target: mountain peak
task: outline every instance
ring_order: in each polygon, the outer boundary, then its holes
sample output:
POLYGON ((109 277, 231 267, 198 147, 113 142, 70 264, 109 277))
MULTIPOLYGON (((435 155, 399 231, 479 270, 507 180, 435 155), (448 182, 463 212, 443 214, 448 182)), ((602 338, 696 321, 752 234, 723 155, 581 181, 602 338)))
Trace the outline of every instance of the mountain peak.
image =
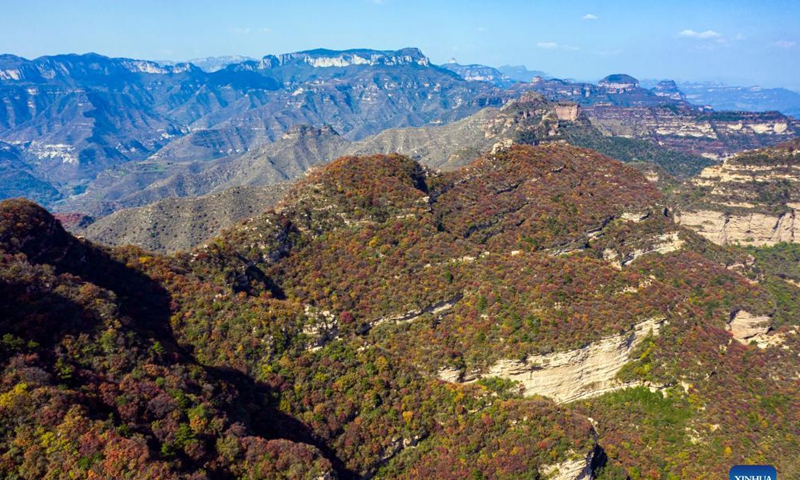
POLYGON ((613 74, 606 77, 601 80, 598 85, 609 90, 622 91, 634 90, 640 86, 639 81, 635 78, 629 75, 619 73, 621 74, 613 74))
POLYGON ((18 198, 0 201, 0 249, 10 253, 25 253, 30 259, 57 257, 70 245, 69 236, 55 217, 46 210, 37 204, 28 200, 18 198))
POLYGON ((278 56, 266 55, 261 62, 261 68, 272 68, 289 64, 304 63, 316 68, 335 67, 348 67, 354 65, 366 65, 370 66, 383 65, 387 66, 408 65, 417 65, 426 66, 430 65, 429 59, 417 48, 405 48, 395 51, 386 51, 367 49, 332 50, 326 49, 317 49, 285 54, 278 56))

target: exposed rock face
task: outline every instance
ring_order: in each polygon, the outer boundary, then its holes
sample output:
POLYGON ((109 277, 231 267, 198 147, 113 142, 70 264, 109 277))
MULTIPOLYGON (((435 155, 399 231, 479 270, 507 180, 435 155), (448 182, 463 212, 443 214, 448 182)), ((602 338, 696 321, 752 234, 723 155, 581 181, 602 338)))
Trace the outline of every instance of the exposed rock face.
MULTIPOLYGON (((599 395, 626 387, 624 383, 617 381, 615 377, 617 373, 628 360, 628 355, 650 332, 657 333, 663 321, 659 318, 653 318, 635 325, 633 329, 621 335, 616 335, 575 350, 544 355, 533 355, 522 360, 502 360, 490 368, 482 377, 498 377, 518 381, 523 385, 525 396, 539 395, 549 397, 558 403, 566 403, 599 395)), ((453 376, 451 371, 441 371, 440 376, 443 380, 452 381, 453 376)))
POLYGON ((606 77, 599 82, 599 86, 604 88, 610 93, 622 93, 633 90, 639 87, 639 83, 637 79, 625 74, 614 74, 606 77))
POLYGON ((555 106, 555 111, 557 116, 559 120, 564 121, 568 121, 572 122, 578 120, 579 114, 580 112, 578 104, 560 104, 555 106))
POLYGON ((682 105, 654 106, 620 106, 598 105, 584 108, 592 123, 606 135, 648 139, 672 149, 687 152, 699 152, 710 158, 722 159, 738 151, 772 145, 791 138, 800 130, 800 124, 795 120, 776 112, 753 113, 749 112, 702 112, 695 108, 682 105))
POLYGON ((800 152, 797 140, 772 148, 745 152, 727 159, 720 165, 707 168, 678 194, 678 199, 684 192, 686 198, 675 216, 676 223, 690 227, 706 238, 718 244, 740 243, 744 245, 769 246, 781 242, 796 242, 800 236, 800 225, 796 222, 797 212, 800 205, 800 152))
MULTIPOLYGON (((657 235, 655 238, 645 239, 645 247, 635 248, 631 251, 623 254, 612 249, 606 249, 603 253, 604 258, 617 268, 622 268, 630 264, 638 258, 649 253, 657 253, 664 254, 680 250, 686 243, 681 239, 677 231, 657 235)), ((635 221, 629 218, 628 220, 635 221)))
POLYGON ((585 458, 579 458, 562 462, 554 465, 548 465, 541 467, 541 473, 545 475, 548 480, 592 480, 594 476, 591 465, 597 450, 593 449, 585 458))
POLYGON ((403 314, 379 318, 369 323, 372 327, 387 322, 399 322, 397 323, 411 322, 426 314, 430 313, 434 315, 439 315, 451 309, 454 305, 460 301, 463 295, 459 294, 450 299, 441 301, 420 309, 410 311, 403 314))
POLYGON ((686 211, 675 216, 676 222, 693 229, 712 242, 722 245, 736 243, 744 245, 769 246, 782 242, 795 242, 795 238, 800 238, 799 226, 795 221, 796 213, 794 209, 789 212, 777 215, 757 213, 727 214, 719 211, 709 210, 686 211))
POLYGON ((653 91, 657 96, 664 97, 673 100, 681 101, 685 101, 686 97, 680 90, 677 85, 673 80, 663 80, 656 85, 653 91))
POLYGON ((335 67, 347 67, 353 65, 367 65, 371 66, 382 65, 409 65, 414 64, 422 66, 430 66, 430 61, 418 48, 408 48, 396 51, 380 51, 365 49, 359 49, 340 51, 336 51, 324 49, 319 49, 281 55, 277 57, 267 56, 261 61, 266 69, 293 63, 304 63, 316 68, 335 67))
POLYGON ((753 340, 757 341, 762 340, 770 329, 770 317, 766 316, 755 316, 744 310, 740 310, 733 313, 730 322, 727 327, 735 339, 741 343, 746 344, 753 340))

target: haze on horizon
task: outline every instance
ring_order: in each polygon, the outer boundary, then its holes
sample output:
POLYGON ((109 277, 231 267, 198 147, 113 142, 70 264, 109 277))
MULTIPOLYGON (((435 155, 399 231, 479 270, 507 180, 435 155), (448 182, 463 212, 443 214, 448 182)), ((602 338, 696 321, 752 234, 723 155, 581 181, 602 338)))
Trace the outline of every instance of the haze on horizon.
POLYGON ((720 81, 731 85, 800 88, 800 2, 789 0, 717 0, 698 2, 675 0, 670 2, 574 1, 566 5, 551 1, 529 2, 525 0, 449 2, 441 0, 366 0, 340 1, 306 0, 301 8, 288 2, 229 1, 223 4, 209 0, 111 2, 100 0, 84 0, 78 6, 51 0, 32 0, 4 5, 4 28, 0 30, 0 52, 31 58, 52 54, 97 52, 104 55, 157 60, 186 60, 199 57, 237 55, 256 57, 319 48, 340 49, 355 48, 394 49, 417 46, 438 65, 455 57, 460 64, 477 63, 494 66, 523 64, 532 70, 543 70, 556 77, 595 81, 611 73, 625 72, 641 79, 669 78, 681 81, 720 81))

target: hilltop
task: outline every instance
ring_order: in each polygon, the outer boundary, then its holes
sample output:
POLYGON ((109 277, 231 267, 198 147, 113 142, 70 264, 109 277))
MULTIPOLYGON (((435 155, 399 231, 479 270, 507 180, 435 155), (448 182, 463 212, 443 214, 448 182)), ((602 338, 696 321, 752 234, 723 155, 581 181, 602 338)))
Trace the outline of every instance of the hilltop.
POLYGON ((274 207, 228 230, 192 252, 166 258, 129 247, 106 250, 68 235, 47 212, 25 201, 8 201, 0 207, 3 313, 3 413, 19 427, 3 432, 3 445, 26 449, 27 455, 10 454, 1 466, 8 475, 59 467, 64 473, 110 475, 135 469, 147 476, 234 477, 255 467, 267 477, 280 470, 292 477, 459 478, 470 476, 517 478, 537 473, 571 479, 592 473, 599 478, 722 475, 733 462, 775 463, 782 472, 797 471, 797 422, 782 421, 797 412, 798 317, 772 291, 746 277, 756 266, 741 253, 717 247, 674 223, 665 197, 638 171, 589 150, 551 143, 501 148, 451 172, 438 173, 400 155, 346 156, 308 174, 274 207), (120 449, 135 449, 136 466, 114 463, 120 449), (60 437, 59 450, 44 447, 60 437))
MULTIPOLYGON (((8 180, 0 198, 22 195, 62 212, 103 216, 125 207, 140 207, 167 197, 205 195, 232 186, 259 185, 292 179, 307 166, 330 161, 351 151, 338 148, 344 142, 357 142, 400 129, 445 126, 539 93, 554 103, 578 103, 584 118, 602 135, 572 135, 571 142, 626 160, 657 161, 674 174, 679 170, 701 167, 696 157, 704 156, 716 161, 742 150, 773 145, 797 135, 797 121, 776 112, 717 112, 690 104, 674 82, 665 81, 648 90, 637 79, 623 73, 610 75, 596 84, 545 78, 532 71, 509 66, 508 75, 485 65, 434 64, 417 48, 395 50, 354 49, 341 51, 321 49, 267 56, 257 59, 242 57, 197 60, 200 65, 107 57, 98 54, 45 56, 31 60, 11 55, 0 56, 0 130, 1 153, 0 174, 8 180), (278 159, 287 169, 267 167, 263 175, 208 165, 229 164, 266 164, 258 155, 276 157, 273 146, 303 128, 331 132, 319 141, 334 143, 302 155, 305 163, 293 168, 291 155, 278 159), (672 153, 652 153, 664 146, 672 153)), ((464 150, 463 162, 485 151, 464 150)))

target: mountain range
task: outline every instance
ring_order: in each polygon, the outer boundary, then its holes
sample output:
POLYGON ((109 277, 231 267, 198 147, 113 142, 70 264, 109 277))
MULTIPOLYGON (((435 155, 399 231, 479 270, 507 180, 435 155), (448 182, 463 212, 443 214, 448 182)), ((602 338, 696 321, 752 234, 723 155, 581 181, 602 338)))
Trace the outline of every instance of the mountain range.
POLYGON ((696 83, 682 82, 679 87, 686 95, 688 100, 696 104, 707 105, 719 110, 770 111, 779 111, 787 115, 796 117, 800 116, 800 93, 792 90, 781 88, 764 88, 757 86, 746 87, 732 86, 716 83, 696 83))
MULTIPOLYGON (((467 115, 491 103, 491 85, 466 82, 449 71, 435 67, 415 48, 392 52, 357 50, 342 52, 317 50, 235 63, 209 74, 191 64, 163 65, 155 62, 103 57, 95 54, 42 57, 32 61, 9 55, 0 56, 0 94, 4 108, 0 108, 0 139, 21 149, 23 161, 36 178, 51 185, 63 198, 83 192, 89 182, 111 167, 147 158, 174 141, 184 145, 175 153, 162 152, 163 156, 180 160, 184 154, 200 160, 229 155, 278 138, 286 129, 296 124, 329 125, 350 138, 359 138, 391 127, 421 125, 434 121, 447 121, 467 115)), ((52 191, 43 187, 30 196, 45 201, 52 191)))
MULTIPOLYGON (((792 478, 798 474, 800 314, 796 249, 786 245, 745 250, 717 245, 675 221, 673 202, 638 170, 593 151, 558 142, 523 145, 500 143, 494 150, 443 173, 400 154, 345 156, 312 170, 292 186, 280 202, 186 253, 164 256, 128 246, 108 249, 68 234, 48 211, 24 199, 0 202, 0 350, 3 380, 0 384, 0 470, 5 477, 222 478, 515 478, 582 479, 722 477, 733 464, 766 463, 792 478)), ((754 166, 795 157, 796 144, 746 154, 739 163, 754 166)))
MULTIPOLYGON (((750 114, 711 112, 692 105, 673 82, 663 82, 650 89, 642 88, 636 79, 620 74, 609 76, 596 85, 559 80, 522 68, 451 64, 436 66, 416 48, 391 51, 361 49, 338 51, 321 49, 253 59, 238 57, 199 59, 197 64, 158 62, 88 55, 57 55, 28 60, 10 55, 0 56, 0 175, 9 180, 0 187, 0 197, 26 196, 61 212, 76 212, 99 217, 125 207, 143 206, 166 197, 199 195, 220 190, 228 175, 239 178, 230 185, 260 185, 297 178, 307 167, 348 152, 339 144, 367 140, 394 129, 432 127, 465 119, 488 107, 497 109, 535 91, 553 102, 575 102, 602 137, 594 134, 578 143, 595 148, 626 142, 620 138, 643 140, 681 154, 719 159, 743 149, 772 145, 796 133, 796 121, 776 113, 750 114), (284 136, 303 129, 329 131, 318 138, 317 155, 305 154, 306 160, 292 166, 295 156, 275 154, 284 136), (257 155, 269 156, 280 167, 255 175, 219 165, 268 164, 257 155)), ((673 153, 665 153, 656 163, 670 164, 673 153)), ((680 170, 683 161, 667 169, 680 170)))

